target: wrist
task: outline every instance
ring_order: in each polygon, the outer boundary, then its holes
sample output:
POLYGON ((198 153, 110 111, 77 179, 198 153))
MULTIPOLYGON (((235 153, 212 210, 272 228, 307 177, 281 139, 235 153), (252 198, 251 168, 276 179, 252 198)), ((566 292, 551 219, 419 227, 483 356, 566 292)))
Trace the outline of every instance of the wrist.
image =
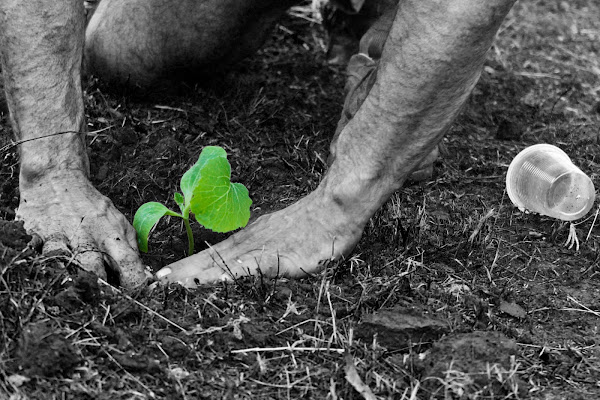
POLYGON ((52 151, 44 150, 41 148, 27 149, 26 147, 21 149, 20 154, 20 168, 19 181, 21 190, 25 190, 30 187, 37 186, 44 182, 48 182, 56 179, 60 177, 60 180, 89 180, 89 163, 87 155, 84 148, 78 152, 63 152, 58 154, 52 151))

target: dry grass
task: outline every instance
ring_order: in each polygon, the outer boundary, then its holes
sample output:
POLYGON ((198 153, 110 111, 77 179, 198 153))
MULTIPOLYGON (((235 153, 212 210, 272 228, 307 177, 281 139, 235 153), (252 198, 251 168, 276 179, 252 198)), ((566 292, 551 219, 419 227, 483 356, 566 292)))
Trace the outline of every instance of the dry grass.
MULTIPOLYGON (((600 186, 598 155, 600 71, 598 52, 600 6, 591 0, 571 2, 521 1, 510 14, 490 55, 483 75, 464 112, 444 142, 445 152, 431 181, 401 189, 371 220, 360 243, 350 260, 333 264, 318 276, 298 281, 251 279, 190 291, 177 287, 151 287, 137 293, 118 293, 77 270, 69 256, 42 257, 31 252, 11 253, 0 265, 0 398, 30 399, 299 399, 598 399, 599 361, 600 270, 598 265, 599 235, 593 214, 576 224, 581 248, 564 248, 570 226, 548 218, 521 213, 511 205, 504 189, 504 171, 521 148, 537 142, 557 143, 600 186), (398 332, 383 331, 373 337, 365 334, 362 322, 376 311, 391 310, 444 322, 445 335, 406 342, 398 332), (501 139, 500 125, 514 136, 501 139)), ((92 81, 86 96, 90 126, 94 183, 129 217, 143 201, 168 201, 180 177, 206 144, 225 146, 233 165, 233 179, 249 186, 258 215, 287 205, 316 187, 325 168, 328 142, 341 109, 343 72, 323 65, 323 36, 310 5, 294 10, 261 53, 206 87, 182 87, 179 93, 141 101, 109 94, 92 81)), ((156 268, 182 256, 186 243, 179 227, 158 226, 146 262, 156 268)), ((16 204, 16 153, 2 152, 0 216, 11 220, 16 204)), ((223 236, 197 231, 198 242, 220 240, 223 236)))

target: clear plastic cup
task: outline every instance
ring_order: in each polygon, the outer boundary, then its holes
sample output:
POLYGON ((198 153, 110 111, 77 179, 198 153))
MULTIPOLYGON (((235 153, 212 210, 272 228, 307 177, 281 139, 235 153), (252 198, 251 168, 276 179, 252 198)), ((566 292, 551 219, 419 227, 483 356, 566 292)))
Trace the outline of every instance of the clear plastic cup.
POLYGON ((557 147, 549 144, 538 144, 529 147, 520 152, 513 160, 508 169, 506 179, 506 187, 510 200, 522 211, 526 210, 567 221, 577 220, 587 214, 592 207, 595 199, 595 189, 592 180, 572 163, 567 154, 557 147))

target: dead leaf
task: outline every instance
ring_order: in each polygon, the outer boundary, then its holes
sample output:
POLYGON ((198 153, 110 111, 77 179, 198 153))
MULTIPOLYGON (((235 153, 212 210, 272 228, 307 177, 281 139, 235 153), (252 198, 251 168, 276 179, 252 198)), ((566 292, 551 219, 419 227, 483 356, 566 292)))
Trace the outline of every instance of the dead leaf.
POLYGON ((358 393, 360 393, 364 399, 369 400, 376 400, 376 397, 368 386, 363 382, 358 373, 355 366, 352 358, 350 354, 346 354, 346 358, 345 377, 346 379, 358 393))
POLYGON ((21 386, 25 383, 30 381, 30 378, 26 376, 17 374, 14 374, 7 377, 7 381, 12 385, 15 387, 19 387, 21 386))
POLYGON ((527 314, 525 310, 519 305, 514 302, 510 302, 503 301, 500 305, 499 309, 503 312, 517 318, 522 319, 520 318, 525 318, 527 314))

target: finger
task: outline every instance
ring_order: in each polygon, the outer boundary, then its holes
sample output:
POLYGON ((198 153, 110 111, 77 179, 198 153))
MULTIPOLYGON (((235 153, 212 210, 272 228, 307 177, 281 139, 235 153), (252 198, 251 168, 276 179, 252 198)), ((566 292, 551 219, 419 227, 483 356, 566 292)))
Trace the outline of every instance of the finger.
POLYGON ((103 243, 105 259, 110 268, 117 272, 119 276, 120 285, 127 287, 135 287, 145 283, 148 280, 149 274, 147 274, 144 266, 141 261, 137 248, 132 247, 128 241, 118 238, 106 238, 103 243))
POLYGON ((439 146, 436 146, 433 150, 429 152, 426 156, 419 164, 417 168, 417 170, 425 169, 426 168, 433 165, 432 164, 439 158, 440 151, 439 150, 439 146))
POLYGON ((163 268, 156 273, 156 279, 162 284, 177 283, 188 288, 194 288, 202 284, 212 284, 225 281, 233 281, 231 274, 224 272, 221 268, 217 267, 210 268, 202 271, 195 271, 195 273, 190 275, 183 274, 181 270, 174 269, 175 267, 170 267, 168 266, 163 268))
POLYGON ((431 163, 435 162, 438 158, 440 154, 440 151, 439 146, 437 146, 427 155, 429 156, 426 157, 427 163, 431 163))
POLYGON ((414 171, 410 174, 409 179, 415 182, 420 182, 429 179, 433 176, 433 165, 429 165, 424 168, 414 171))
POLYGON ((45 239, 42 250, 42 254, 49 257, 59 256, 63 256, 70 257, 72 253, 69 247, 69 240, 64 234, 56 233, 51 235, 50 235, 45 239))
POLYGON ((127 229, 126 234, 125 232, 126 240, 127 242, 132 249, 136 249, 136 252, 137 250, 139 255, 138 247, 137 236, 136 230, 131 227, 131 229, 127 229))
POLYGON ((28 247, 35 250, 39 252, 43 251, 43 244, 44 244, 43 240, 41 236, 35 233, 29 233, 31 237, 31 239, 28 244, 28 247))
POLYGON ((95 273, 100 279, 107 280, 107 275, 104 266, 104 258, 101 252, 89 245, 79 247, 75 256, 75 260, 84 270, 95 273))
POLYGON ((206 256, 206 253, 202 253, 180 260, 169 265, 156 272, 155 276, 162 284, 177 283, 189 288, 195 287, 199 284, 215 283, 222 281, 229 281, 233 280, 232 276, 223 268, 215 263, 211 258, 206 256))

